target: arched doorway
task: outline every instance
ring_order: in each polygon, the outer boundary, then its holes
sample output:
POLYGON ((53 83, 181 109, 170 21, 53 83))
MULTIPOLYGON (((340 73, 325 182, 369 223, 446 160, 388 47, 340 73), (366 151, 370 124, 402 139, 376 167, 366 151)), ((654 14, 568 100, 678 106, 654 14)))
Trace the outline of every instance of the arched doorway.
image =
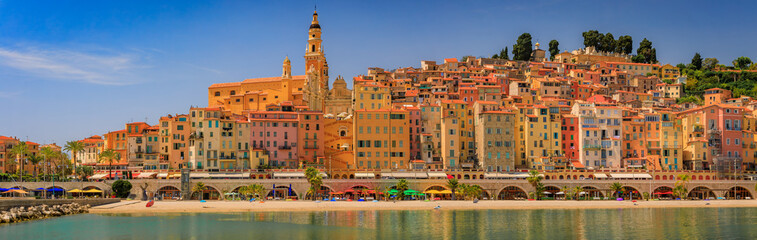
POLYGON ((167 199, 178 200, 181 196, 181 192, 178 188, 171 186, 165 186, 158 189, 157 193, 157 197, 159 197, 164 200, 167 199))
POLYGON ((636 188, 629 186, 623 186, 623 188, 620 193, 618 193, 619 196, 625 200, 640 200, 642 197, 641 192, 639 192, 636 188))
POLYGON ((706 187, 702 186, 698 186, 691 190, 687 196, 691 199, 699 200, 706 199, 715 199, 716 197, 715 193, 710 189, 706 187))
POLYGON ((579 198, 580 199, 600 199, 604 198, 604 194, 598 189, 596 187, 590 186, 586 186, 582 187, 582 192, 578 192, 579 198))
POLYGON ((295 191, 289 187, 284 185, 277 185, 279 186, 275 186, 267 195, 268 200, 280 200, 293 199, 297 199, 297 195, 295 191))
POLYGON ((738 186, 728 189, 730 190, 726 193, 725 198, 730 199, 747 199, 747 198, 751 199, 753 198, 750 192, 745 188, 738 186))
POLYGON ((520 200, 527 199, 527 192, 522 189, 516 186, 507 186, 497 194, 497 199, 504 200, 520 200))
POLYGON ((199 195, 202 194, 202 199, 205 200, 219 200, 220 198, 220 192, 216 189, 213 187, 209 186, 205 186, 204 190, 200 192, 193 192, 193 198, 191 199, 199 199, 199 195))
POLYGON ((668 186, 660 186, 655 189, 650 197, 654 199, 673 199, 674 197, 672 188, 668 186))
POLYGON ((323 185, 321 185, 319 190, 316 193, 316 195, 314 199, 319 199, 328 200, 328 199, 331 194, 332 190, 330 187, 323 185))

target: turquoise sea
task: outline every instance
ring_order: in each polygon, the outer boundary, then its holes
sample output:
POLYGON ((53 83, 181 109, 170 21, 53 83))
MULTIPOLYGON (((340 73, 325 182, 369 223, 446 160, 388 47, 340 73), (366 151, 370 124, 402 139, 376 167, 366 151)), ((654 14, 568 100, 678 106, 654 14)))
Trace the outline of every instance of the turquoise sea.
POLYGON ((757 239, 757 208, 665 208, 659 209, 599 209, 577 210, 479 210, 353 211, 291 212, 156 214, 85 214, 13 224, 0 225, 0 239, 238 239, 757 239))

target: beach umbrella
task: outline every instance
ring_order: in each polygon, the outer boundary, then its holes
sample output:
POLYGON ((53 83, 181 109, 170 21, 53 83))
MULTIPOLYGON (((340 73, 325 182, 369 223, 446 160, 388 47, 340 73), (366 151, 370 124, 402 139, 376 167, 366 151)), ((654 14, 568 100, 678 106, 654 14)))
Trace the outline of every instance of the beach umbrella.
POLYGON ((415 195, 413 194, 418 193, 418 191, 410 189, 406 190, 403 193, 407 195, 415 195))
POLYGON ((387 191, 387 193, 394 195, 396 195, 399 191, 395 189, 390 189, 392 190, 387 191))
POLYGON ((565 193, 563 192, 558 192, 555 194, 559 195, 563 195, 565 193))
POLYGON ((545 191, 545 192, 542 193, 546 195, 547 194, 553 194, 550 192, 545 191))
POLYGON ((83 191, 79 189, 74 189, 67 192, 71 193, 82 193, 83 191))

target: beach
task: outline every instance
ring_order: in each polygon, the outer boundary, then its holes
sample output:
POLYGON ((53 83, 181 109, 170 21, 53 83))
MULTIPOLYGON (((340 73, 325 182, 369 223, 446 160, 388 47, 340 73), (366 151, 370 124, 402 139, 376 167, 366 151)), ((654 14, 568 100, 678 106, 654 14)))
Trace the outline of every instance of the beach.
POLYGON ((686 200, 680 201, 640 201, 636 202, 626 201, 562 201, 558 200, 538 201, 511 200, 481 201, 474 203, 470 201, 414 201, 348 202, 344 201, 330 202, 301 201, 268 201, 264 202, 232 201, 209 201, 205 202, 193 201, 156 201, 152 207, 146 207, 146 201, 124 201, 120 203, 111 204, 94 207, 90 209, 90 213, 173 213, 214 212, 264 212, 287 211, 340 211, 363 210, 431 210, 438 206, 440 210, 454 210, 517 209, 603 209, 626 208, 722 208, 757 207, 757 200, 732 200, 690 201, 686 200))

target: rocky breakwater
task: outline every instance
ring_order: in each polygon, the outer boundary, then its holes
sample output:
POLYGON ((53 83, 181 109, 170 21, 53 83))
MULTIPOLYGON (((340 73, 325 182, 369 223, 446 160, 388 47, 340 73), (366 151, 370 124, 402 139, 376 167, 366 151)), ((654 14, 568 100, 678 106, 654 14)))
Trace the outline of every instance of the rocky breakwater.
POLYGON ((0 223, 13 223, 22 221, 39 219, 82 213, 88 213, 89 211, 90 205, 81 205, 77 203, 69 203, 71 204, 52 205, 54 206, 43 205, 27 207, 17 207, 11 208, 7 211, 0 212, 0 223))

